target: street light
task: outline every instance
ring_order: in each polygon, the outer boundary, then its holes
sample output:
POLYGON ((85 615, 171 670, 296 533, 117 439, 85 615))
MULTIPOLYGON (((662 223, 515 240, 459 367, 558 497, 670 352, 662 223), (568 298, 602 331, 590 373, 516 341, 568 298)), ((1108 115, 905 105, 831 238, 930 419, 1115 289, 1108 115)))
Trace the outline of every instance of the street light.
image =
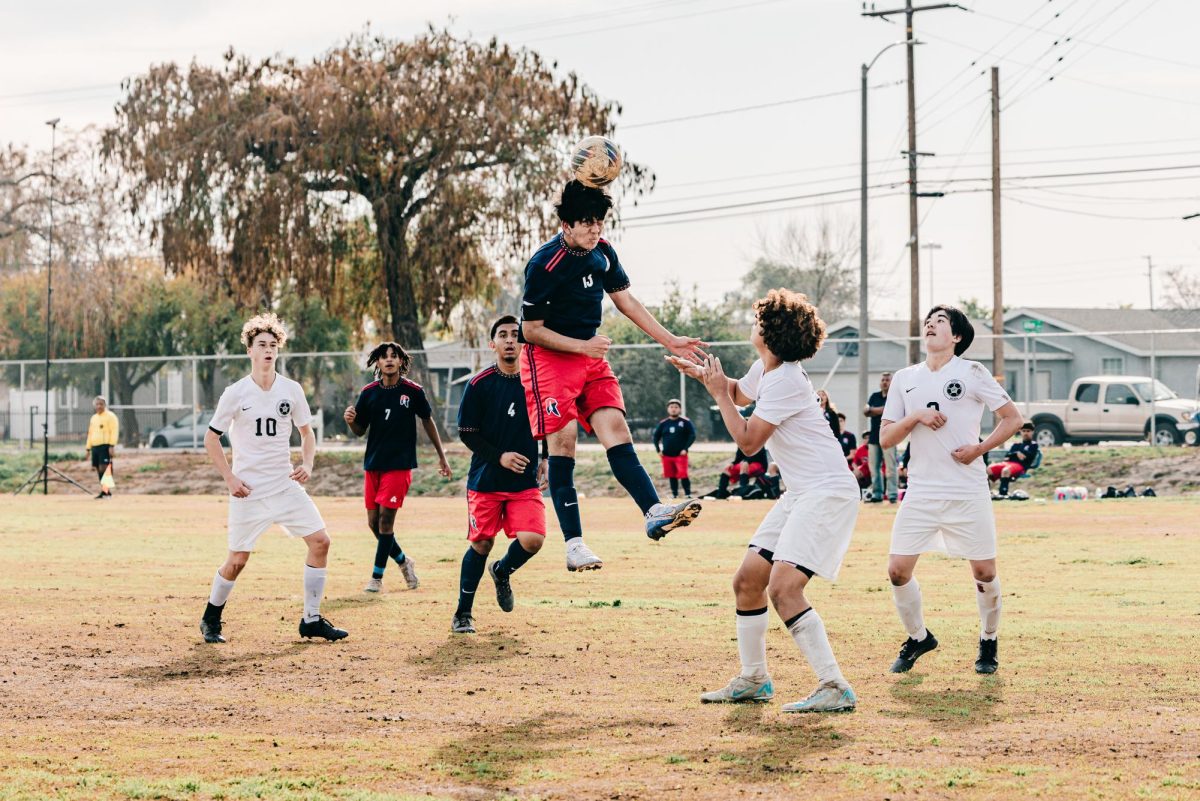
MULTIPOLYGON (((869 357, 867 334, 869 325, 868 312, 868 145, 867 137, 868 121, 867 81, 869 70, 887 50, 900 45, 910 44, 909 40, 900 40, 885 46, 868 62, 861 65, 861 175, 860 198, 860 261, 859 292, 859 318, 858 322, 859 344, 858 392, 860 405, 866 404, 868 379, 869 357)), ((914 39, 911 44, 918 45, 923 43, 914 39)))
POLYGON ((933 251, 943 248, 939 243, 926 243, 920 246, 921 248, 929 251, 929 303, 930 307, 936 304, 936 300, 934 296, 934 260, 933 251))

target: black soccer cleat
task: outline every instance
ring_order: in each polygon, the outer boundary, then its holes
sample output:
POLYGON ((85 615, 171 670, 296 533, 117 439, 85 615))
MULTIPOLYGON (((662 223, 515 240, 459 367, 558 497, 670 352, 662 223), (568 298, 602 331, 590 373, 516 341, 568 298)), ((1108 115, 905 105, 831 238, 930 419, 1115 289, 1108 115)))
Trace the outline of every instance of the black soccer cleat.
POLYGON ((206 643, 225 643, 226 639, 221 635, 222 627, 222 620, 210 620, 205 618, 200 621, 200 631, 206 643))
POLYGON ((458 614, 456 613, 453 618, 452 627, 452 633, 459 634, 475 634, 476 630, 474 625, 472 616, 469 614, 458 614))
POLYGON ((890 668, 891 673, 905 673, 912 669, 917 659, 924 654, 936 649, 938 642, 932 632, 927 629, 925 639, 918 641, 909 637, 903 645, 898 656, 890 668))
POLYGON ((978 657, 975 663, 975 672, 979 674, 992 674, 996 672, 998 668, 998 639, 980 639, 978 657))
POLYGON ((488 566, 488 571, 495 583, 497 603, 503 612, 511 612, 514 608, 514 596, 510 582, 510 574, 506 573, 502 575, 498 570, 499 562, 497 561, 488 566))
POLYGON ((299 632, 302 637, 308 638, 319 637, 331 641, 339 640, 348 636, 348 632, 334 627, 325 617, 319 617, 316 621, 306 622, 302 619, 299 625, 299 632))

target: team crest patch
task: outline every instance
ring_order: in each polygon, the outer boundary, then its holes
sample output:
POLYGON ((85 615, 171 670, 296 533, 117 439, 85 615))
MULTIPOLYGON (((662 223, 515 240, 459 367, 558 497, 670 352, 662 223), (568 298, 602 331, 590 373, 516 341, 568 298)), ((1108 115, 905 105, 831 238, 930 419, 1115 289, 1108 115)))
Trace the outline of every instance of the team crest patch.
POLYGON ((958 379, 952 379, 945 384, 943 391, 945 397, 951 400, 956 400, 961 399, 965 391, 963 383, 958 379))
POLYGON ((289 400, 281 400, 277 405, 277 412, 280 417, 284 417, 290 414, 291 404, 289 400))
POLYGON ((410 397, 406 394, 400 396, 400 403, 403 407, 408 408, 410 404, 410 397))
POLYGON ((558 408, 557 400, 553 398, 550 398, 545 401, 545 409, 547 414, 556 417, 561 417, 561 414, 558 408))
POLYGON ((478 531, 479 529, 476 518, 473 514, 469 514, 469 520, 470 526, 472 530, 478 531))

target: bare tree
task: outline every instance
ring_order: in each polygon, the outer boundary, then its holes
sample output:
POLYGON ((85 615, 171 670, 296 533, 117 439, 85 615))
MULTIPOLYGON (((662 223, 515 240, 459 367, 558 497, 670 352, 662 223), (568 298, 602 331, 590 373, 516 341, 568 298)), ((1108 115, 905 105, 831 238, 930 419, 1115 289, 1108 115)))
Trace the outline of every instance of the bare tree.
POLYGON ((1177 309, 1200 309, 1200 277, 1190 272, 1180 265, 1165 270, 1166 307, 1177 309))

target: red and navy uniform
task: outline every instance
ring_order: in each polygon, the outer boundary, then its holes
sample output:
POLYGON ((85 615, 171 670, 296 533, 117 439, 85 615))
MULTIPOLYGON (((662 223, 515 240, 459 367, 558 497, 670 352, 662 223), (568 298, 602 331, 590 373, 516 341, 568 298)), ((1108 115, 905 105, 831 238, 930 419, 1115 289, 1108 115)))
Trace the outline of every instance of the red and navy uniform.
POLYGON ((502 529, 510 539, 520 531, 545 534, 545 512, 536 477, 538 453, 525 409, 525 393, 518 374, 508 375, 493 365, 476 374, 467 384, 459 407, 458 428, 461 439, 473 451, 467 483, 468 507, 468 540, 493 539, 502 529), (505 452, 517 452, 529 460, 524 472, 518 474, 500 465, 499 459, 505 452))
POLYGON ((1003 461, 996 464, 989 465, 987 469, 990 477, 998 479, 1005 467, 1009 468, 1010 475, 1015 478, 1023 475, 1033 462, 1039 450, 1038 443, 1031 441, 1027 443, 1022 441, 1011 445, 1003 461), (1023 459, 1019 458, 1018 454, 1024 455, 1023 459))
POLYGON ((684 417, 674 418, 667 417, 660 421, 653 435, 653 440, 656 451, 661 450, 661 457, 664 479, 689 479, 687 452, 695 440, 695 430, 691 421, 684 417))
POLYGON ((379 507, 401 508, 411 481, 411 470, 416 467, 416 418, 429 419, 432 411, 422 386, 401 377, 394 387, 385 387, 379 380, 363 387, 355 404, 356 423, 368 429, 364 465, 364 499, 368 510, 379 507))
MULTIPOLYGON (((601 322, 603 295, 629 289, 630 283, 611 244, 602 238, 592 251, 578 251, 567 248, 563 235, 559 235, 539 248, 526 266, 521 321, 541 321, 547 329, 574 339, 587 340, 594 336, 601 322)), ((610 407, 625 411, 619 384, 607 361, 580 354, 556 351, 526 343, 521 352, 521 377, 525 390, 527 412, 534 438, 541 439, 577 420, 590 433, 589 417, 598 409, 610 407)))
POLYGON ((748 456, 739 448, 736 452, 734 459, 727 469, 727 473, 733 478, 738 478, 743 470, 742 465, 744 461, 746 475, 750 477, 760 476, 766 473, 768 465, 768 454, 765 448, 761 449, 755 454, 748 456))

